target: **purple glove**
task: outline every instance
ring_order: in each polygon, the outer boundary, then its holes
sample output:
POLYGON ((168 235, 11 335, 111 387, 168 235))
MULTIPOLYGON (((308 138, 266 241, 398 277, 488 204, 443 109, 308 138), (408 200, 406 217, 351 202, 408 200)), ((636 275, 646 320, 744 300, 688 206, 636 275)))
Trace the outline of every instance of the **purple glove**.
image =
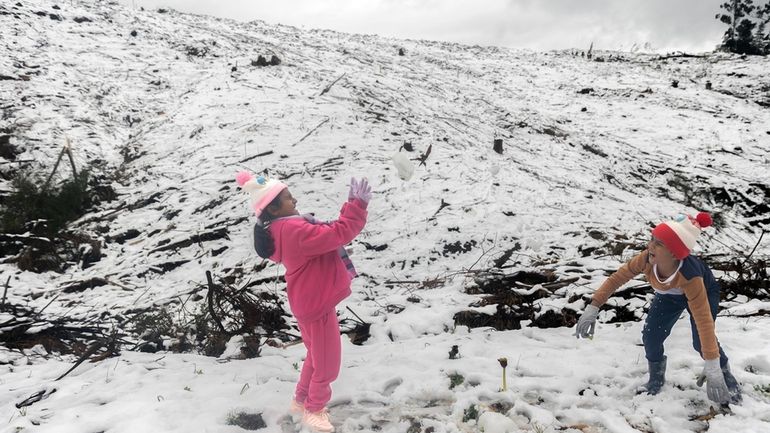
POLYGON ((351 178, 350 183, 350 187, 348 197, 348 201, 352 201, 356 198, 355 191, 357 191, 359 183, 355 178, 351 178))
POLYGON ((371 199, 372 195, 371 188, 366 178, 362 178, 360 181, 355 179, 356 178, 351 178, 351 182, 349 194, 349 200, 357 199, 360 200, 366 204, 368 204, 371 199))

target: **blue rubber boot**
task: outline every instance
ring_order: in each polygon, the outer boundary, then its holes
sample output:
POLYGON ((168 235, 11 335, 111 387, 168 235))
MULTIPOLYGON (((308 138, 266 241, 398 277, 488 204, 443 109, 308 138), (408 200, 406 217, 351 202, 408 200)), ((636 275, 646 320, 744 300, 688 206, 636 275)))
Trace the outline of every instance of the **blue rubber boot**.
POLYGON ((658 362, 652 362, 648 361, 649 375, 649 379, 646 385, 643 385, 640 390, 640 393, 646 393, 650 395, 655 395, 659 393, 665 383, 665 374, 667 357, 664 356, 662 360, 658 362))

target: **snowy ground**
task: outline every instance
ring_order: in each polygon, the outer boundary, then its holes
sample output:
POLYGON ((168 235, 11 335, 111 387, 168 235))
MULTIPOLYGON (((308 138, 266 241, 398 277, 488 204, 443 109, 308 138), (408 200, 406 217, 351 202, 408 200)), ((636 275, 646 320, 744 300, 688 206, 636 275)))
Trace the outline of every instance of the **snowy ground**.
MULTIPOLYGON (((507 432, 692 432, 696 431, 758 433, 770 431, 770 393, 754 390, 754 385, 770 385, 770 343, 766 337, 769 318, 736 319, 719 319, 718 328, 738 379, 744 385, 744 404, 732 407, 731 415, 718 415, 708 421, 694 419, 710 412, 704 390, 695 386, 695 377, 703 363, 690 347, 689 321, 681 320, 667 343, 669 362, 666 388, 659 396, 635 395, 635 390, 646 378, 643 348, 638 345, 641 323, 599 326, 595 340, 576 340, 569 329, 506 331, 458 328, 449 333, 394 341, 379 339, 361 347, 344 340, 343 373, 335 384, 331 412, 339 431, 423 432, 432 427, 434 432, 507 432), (502 372, 497 357, 508 357, 507 391, 500 392, 502 372), (477 406, 479 421, 462 420, 469 406, 477 406), (461 374, 463 382, 450 390, 450 375, 461 374), (459 347, 459 359, 449 360, 448 354, 453 344, 459 347)), ((267 349, 261 358, 223 362, 206 356, 125 352, 120 357, 83 366, 59 382, 52 381, 70 367, 68 362, 50 361, 42 363, 34 356, 0 367, 2 374, 0 412, 9 418, 3 431, 66 432, 236 432, 244 430, 226 424, 229 412, 262 413, 267 432, 293 431, 296 427, 287 416, 287 407, 304 353, 299 345, 284 349, 267 349), (57 391, 20 414, 12 404, 42 389, 57 391)))
MULTIPOLYGON (((242 23, 180 13, 136 10, 105 2, 32 0, 0 4, 0 62, 1 128, 13 130, 11 142, 21 150, 16 163, 0 160, 2 172, 23 165, 46 176, 67 136, 72 141, 76 164, 98 163, 120 196, 72 225, 99 237, 104 257, 90 268, 74 263, 62 274, 20 272, 14 263, 0 263, 3 283, 11 275, 8 302, 119 328, 133 310, 195 308, 194 294, 205 294, 204 269, 242 284, 281 272, 275 265, 256 272, 259 263, 250 245, 251 222, 244 195, 235 190, 234 173, 239 169, 263 170, 288 182, 301 210, 335 218, 350 176, 368 175, 376 189, 367 227, 352 248, 361 275, 339 312, 350 319, 346 305, 372 324, 372 338, 362 347, 346 346, 346 367, 335 389, 336 402, 354 402, 331 409, 348 430, 381 428, 406 431, 411 416, 438 430, 474 429, 460 422, 468 405, 500 402, 548 429, 585 423, 597 431, 694 431, 703 425, 688 419, 707 412, 704 392, 690 390, 698 365, 682 323, 671 345, 671 386, 658 398, 632 396, 645 368, 638 340, 639 323, 603 328, 594 342, 574 342, 568 329, 498 332, 454 330, 453 315, 464 310, 490 311, 495 306, 471 307, 479 298, 464 292, 470 281, 459 275, 427 290, 422 282, 473 267, 484 268, 518 242, 521 247, 506 264, 509 271, 532 269, 580 278, 539 303, 541 311, 584 308, 584 300, 632 251, 615 254, 601 250, 620 235, 634 245, 646 241, 649 225, 684 211, 707 210, 718 216, 719 225, 702 238, 699 251, 741 258, 751 250, 770 218, 757 210, 770 201, 770 109, 758 103, 770 96, 769 59, 720 55, 662 60, 653 55, 598 52, 605 62, 590 61, 569 52, 544 53, 298 29, 259 22, 242 23), (414 177, 405 182, 397 176, 390 157, 406 142, 413 145, 414 177), (512 392, 498 395, 499 355, 509 357, 512 392), (104 277, 113 283, 73 293, 63 291, 68 283, 104 277), (170 249, 162 247, 220 229, 227 236, 170 249), (449 389, 447 374, 456 371, 478 385, 449 389), (281 58, 280 66, 256 67, 250 61, 275 54, 281 58), (452 344, 460 344, 461 360, 445 359, 452 344), (504 139, 503 155, 491 150, 494 137, 504 139), (446 251, 455 241, 470 248, 464 253, 446 251), (597 396, 576 393, 591 384, 597 396), (132 229, 135 237, 123 242, 115 241, 132 229), (423 167, 416 159, 432 149, 423 167)), ((93 365, 83 365, 55 386, 49 384, 73 359, 58 362, 2 349, 0 415, 8 414, 8 429, 26 425, 25 431, 126 431, 141 428, 220 431, 230 409, 263 412, 270 428, 277 429, 302 351, 297 347, 281 351, 265 348, 262 359, 224 363, 192 355, 130 353, 93 365), (22 413, 11 405, 46 385, 59 391, 22 413)), ((770 386, 765 318, 734 318, 770 309, 766 304, 739 298, 725 305, 717 329, 747 390, 746 404, 711 421, 709 431, 767 431, 770 401, 752 386, 770 386)), ((611 300, 633 306, 641 318, 646 299, 611 300)), ((526 432, 540 428, 513 415, 513 423, 526 432)), ((282 287, 270 283, 254 288, 283 295, 282 287)), ((754 254, 770 255, 767 241, 754 254)))

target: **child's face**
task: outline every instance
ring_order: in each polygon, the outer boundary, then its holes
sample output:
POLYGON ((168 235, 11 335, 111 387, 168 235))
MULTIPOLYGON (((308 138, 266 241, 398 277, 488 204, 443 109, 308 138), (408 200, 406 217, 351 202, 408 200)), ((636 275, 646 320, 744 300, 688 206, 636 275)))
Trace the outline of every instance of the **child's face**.
POLYGON ((275 218, 279 218, 289 216, 298 215, 299 213, 296 208, 297 201, 291 194, 288 188, 282 190, 278 196, 278 201, 277 205, 272 205, 268 206, 267 211, 275 218))
POLYGON ((659 239, 652 237, 647 246, 648 254, 648 262, 653 265, 658 264, 668 265, 672 263, 676 263, 677 260, 665 245, 659 239))

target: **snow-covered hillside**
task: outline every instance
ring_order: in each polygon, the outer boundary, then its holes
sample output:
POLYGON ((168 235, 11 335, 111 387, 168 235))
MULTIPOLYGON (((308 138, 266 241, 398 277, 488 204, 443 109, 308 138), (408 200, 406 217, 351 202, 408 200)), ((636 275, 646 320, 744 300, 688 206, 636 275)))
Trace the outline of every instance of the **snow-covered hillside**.
MULTIPOLYGON (((457 312, 495 313, 497 307, 480 302, 467 271, 489 269, 496 260, 507 273, 523 270, 552 273, 559 287, 534 302, 539 314, 582 311, 587 294, 647 240, 649 225, 683 212, 712 211, 718 224, 700 240, 701 253, 745 258, 770 224, 770 59, 724 55, 661 58, 655 55, 595 51, 591 60, 573 51, 544 53, 299 29, 260 22, 243 23, 163 10, 137 10, 108 2, 24 0, 0 4, 0 129, 14 158, 0 158, 1 190, 11 189, 10 176, 23 167, 45 179, 68 138, 77 167, 92 164, 119 194, 71 225, 98 239, 102 257, 88 266, 74 262, 61 272, 23 272, 7 257, 0 266, 9 303, 121 330, 132 313, 162 308, 193 311, 206 300, 205 271, 238 287, 263 279, 249 290, 284 295, 275 265, 263 263, 253 252, 250 235, 253 218, 233 178, 237 170, 263 171, 288 183, 301 211, 332 220, 345 197, 350 176, 368 176, 375 190, 367 226, 353 246, 353 259, 362 276, 339 309, 342 318, 352 318, 349 307, 372 326, 365 346, 348 346, 332 414, 354 421, 339 424, 343 431, 477 431, 476 423, 462 420, 469 405, 502 403, 484 431, 559 431, 586 424, 584 431, 702 431, 704 422, 689 419, 708 412, 704 392, 692 392, 688 375, 700 365, 684 334, 675 335, 673 383, 659 398, 634 396, 633 387, 644 376, 643 351, 636 347, 640 323, 612 326, 587 345, 571 341, 569 328, 520 330, 496 332, 454 325, 457 312), (510 392, 497 394, 500 355, 516 366, 510 392), (414 177, 405 181, 398 177, 391 156, 404 151, 415 165, 414 177), (450 390, 447 373, 462 373, 467 385, 450 390), (278 65, 257 66, 258 56, 281 59, 278 65), (462 359, 448 361, 446 352, 457 343, 462 359), (102 283, 76 289, 74 284, 94 279, 102 283), (502 154, 493 151, 493 139, 502 139, 502 154), (499 418, 511 409, 509 430, 499 418), (581 391, 596 384, 592 396, 581 391)), ((23 353, 0 348, 0 403, 9 431, 109 431, 238 431, 224 424, 229 408, 264 414, 269 431, 278 431, 301 350, 264 347, 262 357, 225 363, 196 355, 130 353, 77 369, 59 383, 49 382, 67 369, 67 363, 40 359, 34 349, 23 353), (46 386, 58 391, 22 413, 12 405, 46 386)), ((738 298, 726 303, 717 327, 747 393, 745 406, 711 420, 711 431, 765 431, 770 428, 770 382, 770 345, 761 330, 769 324, 767 317, 729 318, 770 310, 769 302, 738 298)), ((612 299, 641 318, 646 296, 612 299)), ((756 247, 756 258, 770 254, 767 240, 756 247)), ((70 174, 65 163, 56 177, 70 174)))

